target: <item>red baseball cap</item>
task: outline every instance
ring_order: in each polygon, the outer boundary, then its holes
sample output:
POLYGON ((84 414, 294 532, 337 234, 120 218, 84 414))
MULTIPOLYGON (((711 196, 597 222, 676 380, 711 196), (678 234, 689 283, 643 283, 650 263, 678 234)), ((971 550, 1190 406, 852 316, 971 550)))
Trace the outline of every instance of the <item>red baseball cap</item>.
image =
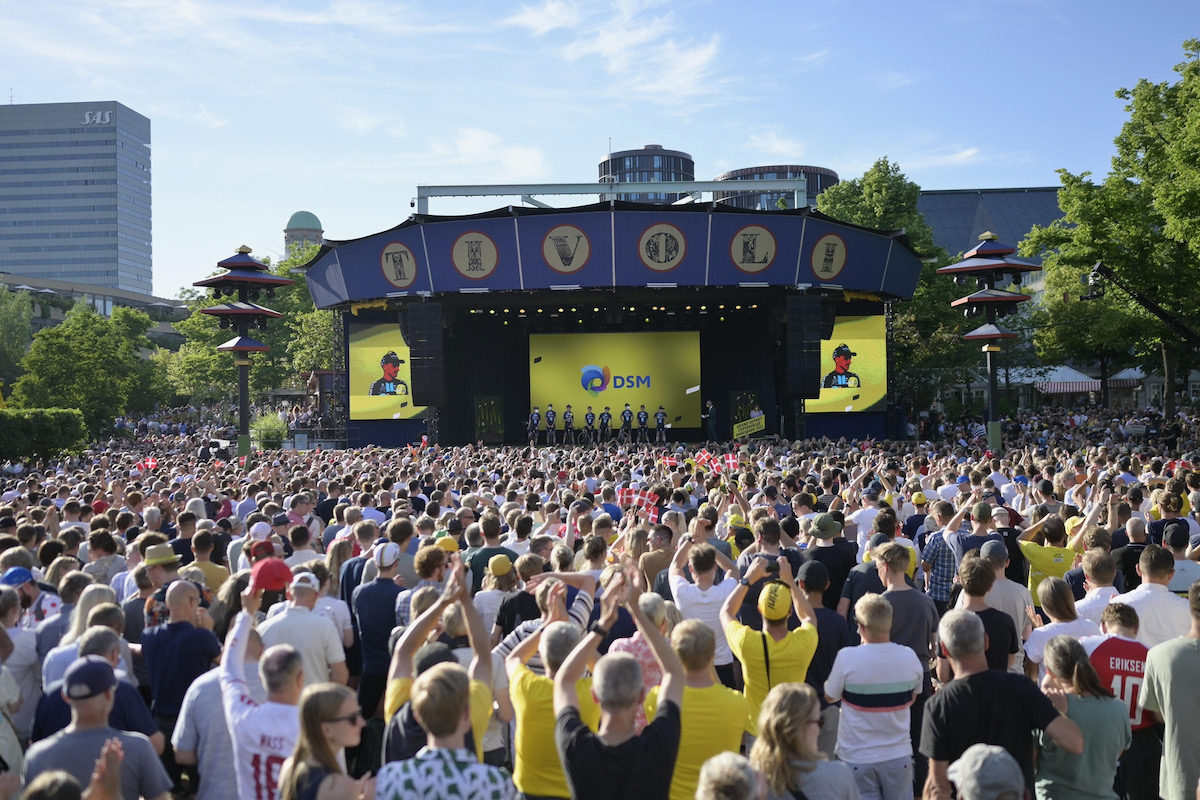
POLYGON ((293 577, 291 570, 283 560, 275 557, 269 557, 258 562, 253 566, 250 587, 251 591, 263 590, 268 591, 282 591, 289 586, 293 577))

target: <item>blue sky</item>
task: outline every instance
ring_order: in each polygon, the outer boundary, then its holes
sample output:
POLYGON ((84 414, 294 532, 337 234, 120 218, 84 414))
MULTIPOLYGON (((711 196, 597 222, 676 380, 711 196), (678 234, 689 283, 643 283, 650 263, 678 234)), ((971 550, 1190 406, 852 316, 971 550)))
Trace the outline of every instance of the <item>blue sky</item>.
MULTIPOLYGON (((1107 0, 967 0, 906 3, 775 1, 536 0, 532 3, 202 0, 0 0, 1 73, 15 103, 118 100, 152 119, 155 292, 171 297, 244 243, 258 255, 279 256, 285 221, 298 208, 317 213, 330 239, 354 238, 391 227, 407 218, 416 184, 593 181, 604 152, 655 143, 692 153, 701 180, 738 167, 786 162, 826 166, 848 179, 886 154, 923 187, 933 189, 1057 185, 1056 168, 1104 174, 1125 112, 1113 92, 1140 79, 1171 80, 1185 37, 1200 36, 1200 2, 1155 0, 1135 5, 1107 0)), ((507 200, 433 200, 432 213, 463 213, 509 204, 507 200)))

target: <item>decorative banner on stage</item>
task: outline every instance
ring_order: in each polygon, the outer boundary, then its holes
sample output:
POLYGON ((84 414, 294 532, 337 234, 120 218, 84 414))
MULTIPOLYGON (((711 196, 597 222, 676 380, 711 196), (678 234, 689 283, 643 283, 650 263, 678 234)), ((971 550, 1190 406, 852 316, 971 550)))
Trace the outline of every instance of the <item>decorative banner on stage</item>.
POLYGON ((406 419, 423 417, 427 407, 413 405, 411 395, 411 355, 399 325, 395 323, 382 323, 374 324, 350 323, 348 327, 349 349, 348 373, 349 381, 349 408, 351 420, 406 419))
POLYGON ((318 308, 421 292, 540 290, 555 288, 603 288, 648 286, 831 285, 850 291, 911 297, 922 268, 917 256, 886 231, 872 231, 843 224, 817 214, 776 211, 751 212, 704 205, 691 208, 668 206, 648 211, 644 205, 608 203, 563 210, 504 209, 468 217, 415 217, 391 230, 354 240, 327 243, 307 268, 307 282, 318 308))
POLYGON ((562 412, 571 403, 578 429, 589 405, 598 417, 607 406, 613 416, 612 429, 620 429, 622 412, 627 402, 634 414, 644 405, 651 421, 661 404, 674 427, 700 428, 700 391, 688 392, 690 388, 701 385, 700 364, 700 337, 698 331, 670 332, 565 334, 531 334, 530 339, 530 402, 544 413, 551 403, 558 414, 557 427, 561 427, 562 412))
POLYGON ((806 413, 882 411, 887 391, 886 328, 884 316, 861 316, 857 317, 837 317, 832 338, 821 342, 822 388, 818 399, 806 401, 806 413))
POLYGON ((735 423, 733 427, 733 438, 738 439, 743 438, 765 429, 766 421, 765 416, 758 416, 745 421, 735 423))
POLYGON ((587 287, 612 285, 612 214, 603 212, 522 216, 517 219, 524 289, 529 290, 543 290, 559 286, 574 286, 587 287))

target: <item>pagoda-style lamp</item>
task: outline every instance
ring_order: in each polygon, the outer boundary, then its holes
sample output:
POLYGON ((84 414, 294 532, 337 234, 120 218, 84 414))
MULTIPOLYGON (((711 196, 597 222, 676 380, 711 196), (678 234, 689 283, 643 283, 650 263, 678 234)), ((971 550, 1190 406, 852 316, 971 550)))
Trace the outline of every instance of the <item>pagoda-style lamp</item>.
POLYGON ((235 255, 216 264, 226 272, 194 283, 194 286, 211 289, 213 298, 218 300, 228 295, 229 301, 203 309, 200 312, 220 318, 220 328, 235 331, 237 335, 217 347, 217 351, 233 353, 238 371, 239 418, 238 456, 248 456, 251 450, 249 425, 250 419, 249 374, 251 353, 269 351, 269 346, 248 336, 251 330, 265 330, 269 320, 281 317, 280 313, 255 303, 264 293, 269 298, 274 298, 276 289, 293 285, 295 281, 271 274, 266 265, 251 257, 251 248, 242 245, 235 255))
POLYGON ((1016 249, 1000 242, 996 234, 987 231, 979 236, 980 244, 965 254, 962 262, 938 269, 937 273, 954 276, 957 285, 964 286, 973 278, 978 290, 952 302, 951 307, 962 308, 967 319, 984 318, 984 324, 963 336, 964 340, 984 342, 982 350, 985 354, 988 374, 987 434, 989 447, 997 451, 1001 446, 998 404, 998 366, 999 342, 1005 339, 1017 338, 1017 334, 998 325, 997 321, 1016 312, 1018 304, 1030 299, 1030 295, 1004 290, 996 287, 1012 285, 1019 287, 1027 273, 1041 271, 1040 267, 1032 263, 1009 257, 1016 249))

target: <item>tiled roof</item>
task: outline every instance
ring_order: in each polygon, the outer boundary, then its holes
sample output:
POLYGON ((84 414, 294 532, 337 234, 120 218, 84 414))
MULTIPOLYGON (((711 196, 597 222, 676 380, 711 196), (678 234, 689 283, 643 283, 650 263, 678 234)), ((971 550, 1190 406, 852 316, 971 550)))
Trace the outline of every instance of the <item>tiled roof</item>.
MULTIPOLYGON (((1016 247, 1034 225, 1046 226, 1062 216, 1057 201, 1058 187, 1036 187, 1032 188, 922 191, 917 205, 933 231, 935 242, 953 256, 966 251, 978 243, 978 236, 987 230, 999 235, 999 240, 1016 247)), ((1029 258, 1035 263, 1040 263, 1040 258, 1029 258)))

